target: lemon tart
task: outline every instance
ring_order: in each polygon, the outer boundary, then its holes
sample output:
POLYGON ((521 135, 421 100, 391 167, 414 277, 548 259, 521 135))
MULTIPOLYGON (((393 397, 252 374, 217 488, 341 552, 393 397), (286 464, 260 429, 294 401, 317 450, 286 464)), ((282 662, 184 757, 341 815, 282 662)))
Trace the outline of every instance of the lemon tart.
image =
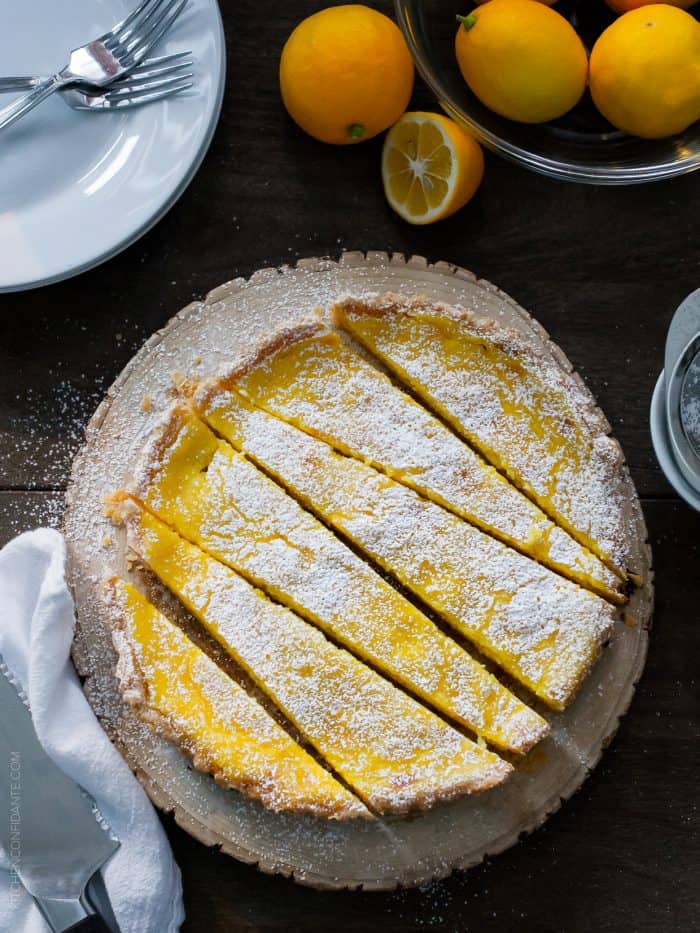
POLYGON ((146 456, 147 468, 135 492, 145 505, 183 535, 255 583, 275 599, 287 605, 443 713, 500 748, 523 753, 548 732, 547 722, 518 698, 324 526, 255 465, 215 435, 191 410, 179 405, 146 456))
POLYGON ((106 600, 109 607, 112 636, 118 655, 117 675, 125 699, 140 717, 191 755, 196 769, 213 774, 217 781, 261 801, 266 807, 339 820, 372 816, 363 804, 290 737, 270 715, 131 585, 118 578, 111 578, 106 587, 106 600))
MULTIPOLYGON (((596 595, 554 573, 369 466, 333 451, 329 445, 250 405, 241 395, 205 382, 194 395, 194 404, 217 432, 232 442, 319 516, 358 546, 362 552, 405 585, 483 652, 552 707, 559 710, 569 703, 614 626, 613 607, 596 595)), ((274 496, 267 497, 267 509, 276 512, 274 496)), ((247 504, 241 499, 236 503, 243 511, 247 504)))
POLYGON ((130 612, 146 622, 154 686, 142 687, 142 713, 159 727, 180 715, 176 741, 229 786, 239 786, 269 806, 337 818, 401 814, 499 785, 513 769, 498 753, 525 753, 547 734, 555 714, 539 715, 542 704, 560 712, 570 703, 615 626, 616 604, 624 603, 633 567, 625 552, 624 473, 605 435, 604 423, 585 393, 545 347, 531 352, 525 339, 457 310, 391 297, 344 301, 331 308, 332 331, 317 318, 300 318, 239 352, 224 375, 177 379, 179 397, 167 407, 139 465, 131 463, 129 487, 110 498, 111 515, 127 526, 127 543, 154 580, 182 603, 229 657, 222 667, 247 676, 240 685, 218 667, 222 682, 272 722, 297 755, 276 798, 261 775, 276 775, 274 755, 253 767, 252 790, 245 789, 246 744, 237 733, 231 750, 225 743, 236 722, 224 722, 200 681, 192 643, 152 608, 130 612), (322 790, 300 776, 300 754, 321 770, 322 790), (467 418, 473 398, 479 398, 486 429, 467 418))
POLYGON ((602 430, 590 401, 559 364, 543 350, 536 349, 514 332, 464 310, 437 305, 422 299, 409 300, 390 295, 371 301, 348 299, 337 304, 331 313, 336 324, 346 329, 426 403, 560 525, 623 578, 629 569, 624 544, 624 503, 619 480, 622 455, 617 443, 602 430))
POLYGON ((340 338, 316 321, 280 331, 250 352, 249 358, 220 380, 220 386, 235 389, 256 404, 333 445, 341 451, 369 463, 531 557, 615 602, 623 601, 621 581, 599 559, 548 518, 545 513, 420 404, 413 400, 340 338))
POLYGON ((285 607, 274 603, 236 572, 182 537, 145 509, 124 509, 124 517, 129 527, 129 543, 140 559, 148 566, 245 670, 324 759, 375 813, 383 815, 426 808, 439 801, 487 789, 502 782, 513 769, 505 761, 467 738, 346 651, 332 644, 321 631, 285 607))

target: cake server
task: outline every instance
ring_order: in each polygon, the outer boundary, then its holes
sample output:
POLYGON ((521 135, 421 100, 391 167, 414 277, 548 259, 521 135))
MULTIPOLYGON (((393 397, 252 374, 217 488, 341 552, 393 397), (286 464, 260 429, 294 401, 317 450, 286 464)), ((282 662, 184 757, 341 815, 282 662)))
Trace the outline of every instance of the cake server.
POLYGON ((91 878, 119 847, 119 841, 112 835, 91 798, 51 760, 38 740, 26 696, 0 655, 0 801, 3 807, 0 822, 0 843, 10 861, 13 886, 19 881, 34 898, 54 933, 70 930, 78 933, 109 933, 115 922, 110 927, 85 898, 85 888, 91 878))

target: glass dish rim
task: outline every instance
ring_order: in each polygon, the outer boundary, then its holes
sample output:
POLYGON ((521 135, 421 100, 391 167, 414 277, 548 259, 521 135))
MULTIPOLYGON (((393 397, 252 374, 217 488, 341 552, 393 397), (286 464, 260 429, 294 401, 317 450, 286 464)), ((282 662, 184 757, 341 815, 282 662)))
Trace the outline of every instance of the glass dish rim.
POLYGON ((451 96, 435 74, 412 30, 406 10, 407 6, 406 0, 394 0, 395 14, 418 72, 436 97, 439 105, 450 117, 467 126, 479 141, 489 149, 514 163, 552 178, 594 185, 627 185, 659 181, 683 175, 700 169, 700 150, 684 158, 653 164, 629 166, 611 164, 607 166, 589 166, 571 161, 564 161, 547 157, 511 143, 489 130, 451 101, 451 96))

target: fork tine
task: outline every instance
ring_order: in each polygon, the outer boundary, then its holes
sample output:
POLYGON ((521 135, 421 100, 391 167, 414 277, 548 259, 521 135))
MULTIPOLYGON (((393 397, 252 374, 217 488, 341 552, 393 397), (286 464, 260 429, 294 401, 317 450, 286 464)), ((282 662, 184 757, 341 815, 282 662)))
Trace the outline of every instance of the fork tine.
POLYGON ((129 70, 124 77, 114 82, 110 87, 116 90, 125 87, 133 87, 146 81, 162 77, 166 77, 180 72, 184 69, 193 67, 194 61, 188 52, 188 55, 167 56, 175 60, 170 64, 154 65, 151 59, 142 65, 129 70))
POLYGON ((126 44, 135 37, 147 26, 148 22, 162 5, 165 0, 144 0, 137 11, 137 15, 133 16, 126 26, 114 31, 113 40, 122 44, 126 44))
POLYGON ((184 83, 192 87, 193 72, 143 82, 131 83, 123 87, 115 87, 106 92, 104 96, 110 101, 118 101, 126 99, 138 99, 149 96, 152 92, 165 91, 171 93, 177 90, 184 83))
POLYGON ((142 0, 142 2, 135 8, 122 20, 113 26, 113 28, 100 37, 101 41, 106 42, 128 27, 140 13, 154 1, 152 0, 142 0))
POLYGON ((149 92, 138 93, 131 96, 114 100, 111 96, 107 96, 107 105, 109 109, 126 109, 130 107, 153 102, 169 97, 188 89, 194 85, 190 79, 179 83, 175 84, 168 88, 149 92))
POLYGON ((164 73, 168 70, 186 66, 193 64, 192 51, 186 51, 158 57, 151 58, 136 67, 130 72, 127 80, 142 75, 156 75, 164 73))
POLYGON ((156 21, 151 24, 147 32, 131 43, 129 49, 130 57, 134 64, 140 63, 150 51, 170 29, 187 4, 188 0, 169 0, 166 8, 161 11, 156 21))

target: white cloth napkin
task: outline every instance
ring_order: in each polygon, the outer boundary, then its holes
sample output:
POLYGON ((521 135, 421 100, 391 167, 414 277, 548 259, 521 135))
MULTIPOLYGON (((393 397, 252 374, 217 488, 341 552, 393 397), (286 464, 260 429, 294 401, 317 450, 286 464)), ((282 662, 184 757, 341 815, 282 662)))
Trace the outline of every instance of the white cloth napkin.
MULTIPOLYGON (((122 844, 102 872, 121 933, 170 933, 178 930, 184 918, 180 872, 174 860, 167 838, 145 793, 100 726, 81 689, 69 655, 74 626, 74 606, 64 578, 65 548, 61 534, 50 529, 39 529, 19 536, 0 551, 0 654, 23 685, 29 699, 36 731, 45 751, 64 772, 89 791, 122 844)), ((44 933, 49 929, 30 895, 11 884, 8 860, 0 847, 0 930, 16 933, 44 933)))

